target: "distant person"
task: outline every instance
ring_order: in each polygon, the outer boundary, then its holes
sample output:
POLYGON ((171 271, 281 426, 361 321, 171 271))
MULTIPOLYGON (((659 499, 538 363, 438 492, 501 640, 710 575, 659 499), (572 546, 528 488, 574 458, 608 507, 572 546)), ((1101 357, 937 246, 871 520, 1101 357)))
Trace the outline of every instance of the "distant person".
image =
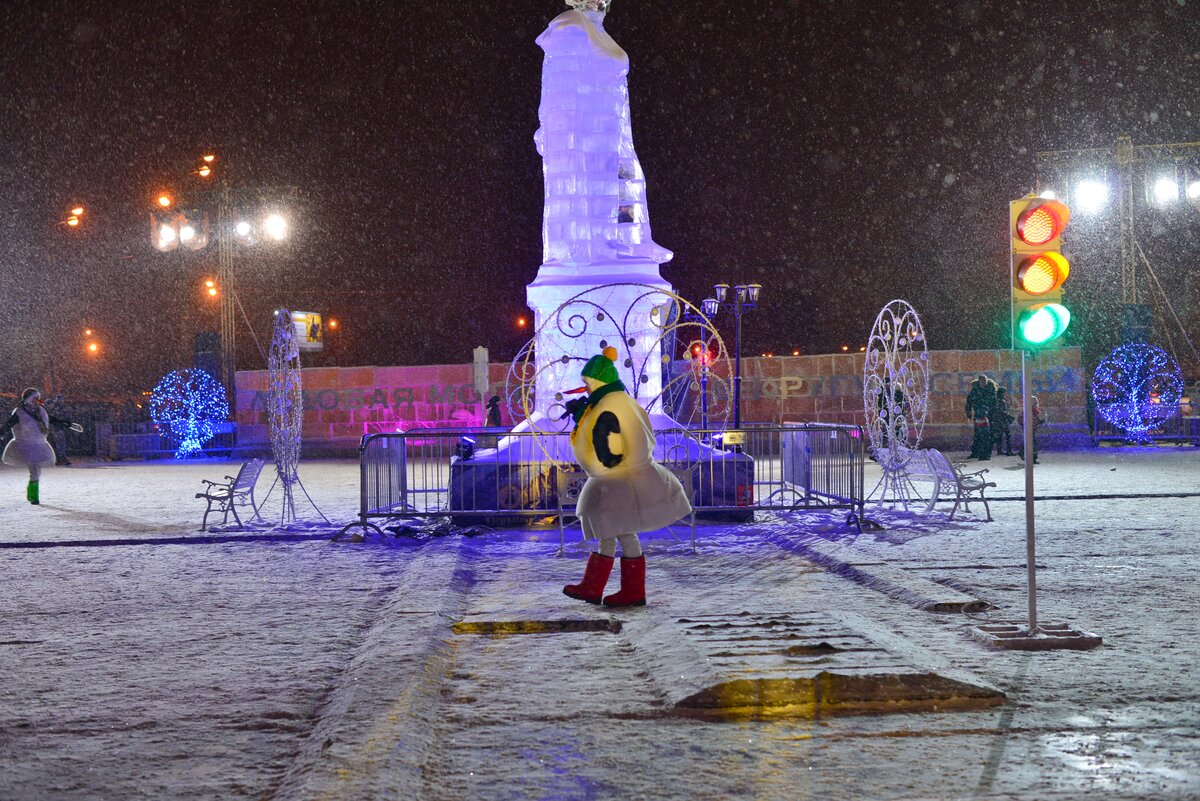
POLYGON ((502 425, 499 396, 494 395, 487 401, 486 408, 486 426, 491 427, 501 427, 502 425))
POLYGON ((990 418, 991 424, 991 435, 995 445, 997 456, 1003 455, 1010 456, 1014 455, 1011 446, 1011 424, 1015 418, 1009 411, 1006 396, 1006 391, 1004 387, 998 387, 996 391, 996 398, 993 408, 993 412, 990 418))
POLYGON ((39 484, 42 467, 55 464, 55 454, 46 438, 52 428, 67 428, 78 433, 83 431, 82 426, 64 419, 50 416, 43 406, 40 392, 34 388, 27 388, 22 394, 21 401, 10 416, 0 427, 0 436, 12 432, 13 438, 4 449, 1 459, 7 465, 28 467, 29 479, 27 490, 27 500, 34 505, 40 505, 39 484))
MULTIPOLYGON (((72 464, 67 455, 67 440, 66 429, 60 428, 52 428, 49 437, 49 441, 55 453, 55 464, 59 466, 68 466, 72 464)), ((44 405, 50 418, 68 419, 65 400, 63 394, 58 393, 44 405)))
MULTIPOLYGON (((1045 422, 1045 417, 1037 395, 1031 397, 1032 423, 1032 435, 1031 433, 1033 463, 1038 465, 1038 446, 1037 442, 1038 430, 1045 422)), ((1024 445, 1024 436, 1022 436, 1020 455, 1023 460, 1025 458, 1024 445)), ((1026 424, 1023 410, 1018 422, 1022 425, 1023 431, 1026 424)))
POLYGON ((990 460, 992 443, 990 418, 995 401, 996 385, 985 374, 980 374, 972 383, 966 399, 965 410, 967 419, 972 422, 974 429, 970 457, 980 460, 990 460))

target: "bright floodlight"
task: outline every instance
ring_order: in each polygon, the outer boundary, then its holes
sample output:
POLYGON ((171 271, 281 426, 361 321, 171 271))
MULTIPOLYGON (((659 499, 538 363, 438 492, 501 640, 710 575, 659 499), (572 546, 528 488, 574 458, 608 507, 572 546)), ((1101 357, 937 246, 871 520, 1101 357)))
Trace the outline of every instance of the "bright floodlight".
POLYGON ((266 234, 270 237, 276 240, 282 240, 286 238, 288 231, 288 225, 286 220, 279 214, 272 214, 265 219, 264 224, 264 229, 266 234))
POLYGON ((1186 191, 1187 198, 1192 201, 1200 201, 1200 180, 1191 181, 1187 186, 1186 191))
POLYGON ((158 202, 161 207, 166 208, 171 205, 172 201, 169 195, 163 194, 158 197, 158 202))
POLYGON ((159 230, 159 248, 164 249, 170 246, 175 241, 176 235, 174 228, 170 225, 165 223, 160 225, 159 230))
POLYGON ((241 221, 236 224, 236 231, 238 235, 244 237, 249 236, 251 229, 251 225, 245 221, 241 221))
POLYGON ((1168 204, 1177 200, 1179 196, 1179 187, 1174 178, 1164 176, 1159 178, 1154 184, 1153 191, 1155 201, 1160 204, 1168 204))
POLYGON ((1057 199, 1057 193, 1052 189, 1044 189, 1039 193, 1039 197, 1046 199, 1052 200, 1057 199))
POLYGON ((190 242, 195 236, 195 228, 189 224, 185 224, 180 228, 179 237, 181 242, 190 242))
POLYGON ((1106 206, 1108 199, 1108 187, 1105 182, 1094 180, 1084 180, 1077 185, 1075 193, 1075 203, 1083 212, 1094 213, 1100 211, 1106 206))

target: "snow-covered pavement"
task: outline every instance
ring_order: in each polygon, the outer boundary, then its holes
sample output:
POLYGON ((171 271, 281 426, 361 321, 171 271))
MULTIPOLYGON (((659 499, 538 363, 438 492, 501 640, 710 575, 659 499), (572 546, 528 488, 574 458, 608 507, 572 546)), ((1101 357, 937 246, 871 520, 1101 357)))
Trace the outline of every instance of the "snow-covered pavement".
MULTIPOLYGON (((1099 633, 1106 644, 1092 652, 1015 653, 990 651, 965 636, 971 619, 920 610, 812 565, 794 545, 814 541, 867 571, 875 562, 958 587, 1000 607, 981 619, 1024 615, 1024 505, 1002 500, 992 504, 995 523, 880 513, 886 529, 853 536, 823 517, 773 518, 752 526, 700 525, 698 555, 663 535, 648 542, 650 606, 617 614, 567 600, 559 589, 583 569, 582 550, 556 560, 557 529, 383 544, 291 539, 217 542, 198 535, 200 480, 233 472, 227 464, 105 464, 46 472, 39 509, 24 504, 22 474, 0 470, 0 566, 0 799, 464 798, 1192 798, 1200 796, 1200 682, 1191 675, 1198 660, 1197 497, 1058 500, 1039 503, 1040 614, 1099 633), (671 618, 732 611, 846 613, 862 617, 1007 693, 1008 703, 989 710, 797 720, 702 721, 666 714, 653 643, 638 633, 671 618), (625 630, 491 636, 450 631, 463 619, 621 619, 625 630)), ((1200 448, 1047 453, 1038 471, 1038 496, 1200 494, 1200 448)), ((346 523, 357 503, 357 468, 352 462, 316 462, 301 469, 305 484, 329 517, 346 523)), ((1012 458, 989 462, 997 498, 1021 496, 1023 475, 1012 458)))

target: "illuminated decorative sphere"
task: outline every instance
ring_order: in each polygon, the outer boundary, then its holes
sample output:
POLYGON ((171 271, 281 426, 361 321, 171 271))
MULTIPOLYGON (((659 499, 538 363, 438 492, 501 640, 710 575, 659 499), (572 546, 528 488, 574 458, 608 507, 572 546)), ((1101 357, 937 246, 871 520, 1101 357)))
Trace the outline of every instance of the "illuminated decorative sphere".
POLYGON ((172 438, 179 442, 174 457, 180 459, 199 453, 205 443, 213 438, 217 425, 228 418, 229 410, 225 389, 209 372, 197 369, 186 369, 172 372, 162 378, 152 392, 150 402, 151 416, 157 425, 167 430, 172 438))
POLYGON ((1127 344, 1115 348, 1097 367, 1092 380, 1092 394, 1097 414, 1115 427, 1125 431, 1134 439, 1140 438, 1163 421, 1177 412, 1183 389, 1181 370, 1175 360, 1161 348, 1145 344, 1127 344))

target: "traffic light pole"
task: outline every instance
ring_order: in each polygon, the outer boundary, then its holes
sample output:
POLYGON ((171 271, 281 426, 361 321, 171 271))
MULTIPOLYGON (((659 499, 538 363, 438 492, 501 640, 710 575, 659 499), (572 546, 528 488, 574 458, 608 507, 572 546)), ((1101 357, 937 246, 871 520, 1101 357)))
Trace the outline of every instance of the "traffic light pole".
POLYGON ((1036 423, 1033 417, 1032 390, 1030 378, 1030 367, 1031 353, 1022 349, 1022 392, 1024 457, 1025 463, 1025 499, 1028 621, 1028 630, 1030 635, 1034 635, 1038 632, 1036 594, 1036 558, 1035 535, 1034 478, 1034 447, 1033 442, 1036 423))

